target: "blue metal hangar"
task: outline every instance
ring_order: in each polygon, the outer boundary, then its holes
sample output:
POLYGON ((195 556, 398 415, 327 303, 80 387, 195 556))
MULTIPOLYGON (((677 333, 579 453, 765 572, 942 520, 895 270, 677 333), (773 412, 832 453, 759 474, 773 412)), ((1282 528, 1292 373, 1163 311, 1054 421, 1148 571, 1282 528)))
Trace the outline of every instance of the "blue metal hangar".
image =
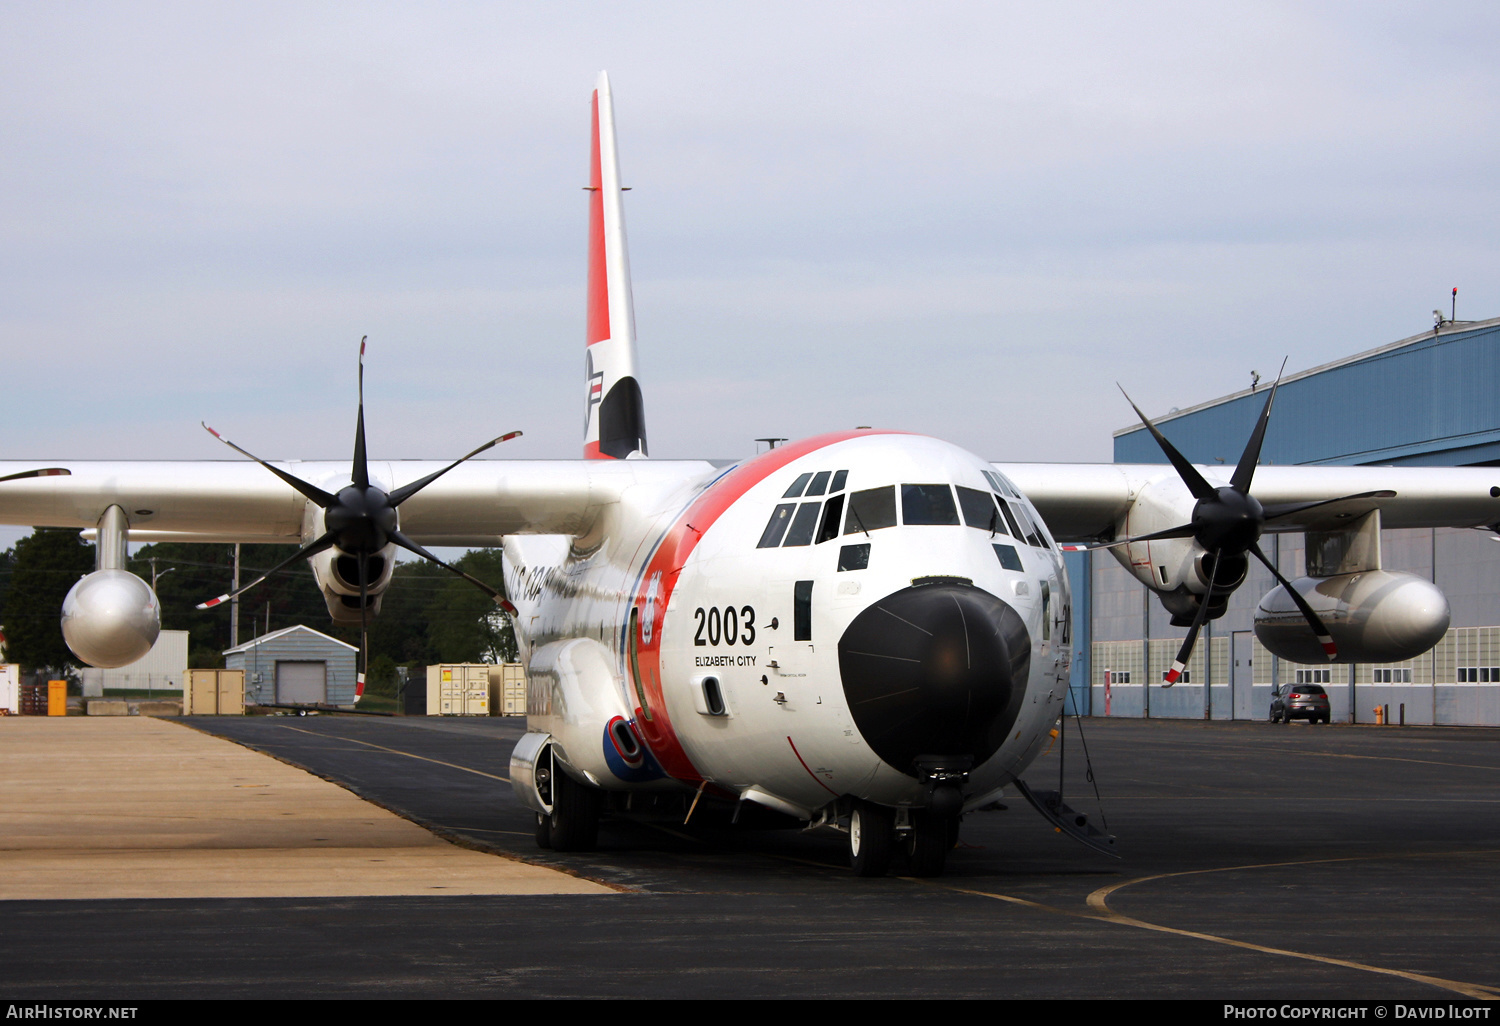
MULTIPOLYGON (((1381 531, 1382 566, 1428 577, 1447 595, 1451 628, 1432 650, 1408 662, 1388 665, 1301 665, 1274 656, 1260 644, 1253 631, 1254 606, 1277 584, 1253 559, 1246 581, 1231 597, 1226 615, 1209 623, 1192 656, 1186 680, 1168 689, 1161 683, 1187 630, 1173 626, 1161 604, 1104 551, 1068 554, 1075 594, 1075 651, 1071 698, 1078 709, 1095 716, 1267 719, 1273 687, 1316 682, 1328 691, 1334 721, 1372 723, 1379 717, 1410 724, 1500 724, 1500 538, 1486 530, 1423 529, 1381 531)), ((1444 321, 1422 334, 1286 377, 1281 382, 1262 453, 1262 464, 1436 466, 1500 465, 1500 318, 1482 321, 1444 321)), ((1269 379, 1252 388, 1152 419, 1193 463, 1235 465, 1265 400, 1269 379)), ((1165 457, 1142 425, 1138 424, 1114 432, 1114 460, 1119 463, 1165 463, 1165 457)), ((1262 546, 1284 575, 1293 579, 1304 574, 1303 534, 1265 535, 1262 546)))

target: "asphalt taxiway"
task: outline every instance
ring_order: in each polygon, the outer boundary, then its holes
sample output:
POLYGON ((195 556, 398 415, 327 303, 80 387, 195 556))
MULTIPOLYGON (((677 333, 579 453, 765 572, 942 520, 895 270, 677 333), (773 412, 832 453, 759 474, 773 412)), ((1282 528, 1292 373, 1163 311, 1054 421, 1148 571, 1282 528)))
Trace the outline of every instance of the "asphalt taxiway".
MULTIPOLYGON (((535 849, 531 814, 516 802, 507 783, 509 750, 524 727, 513 719, 318 717, 193 718, 161 729, 215 735, 322 778, 473 856, 560 872, 593 893, 440 893, 424 889, 419 866, 410 889, 256 891, 254 865, 234 872, 245 889, 150 897, 151 866, 137 863, 129 872, 140 884, 106 897, 80 873, 76 889, 26 898, 27 879, 11 880, 0 908, 0 955, 7 996, 32 999, 297 996, 522 997, 896 997, 1495 998, 1500 992, 1500 732, 1477 728, 1395 728, 1087 719, 1083 725, 1106 820, 1124 858, 1107 860, 1060 835, 1018 798, 1003 811, 970 814, 943 878, 859 880, 848 873, 840 834, 661 823, 606 824, 597 853, 567 856, 535 849)), ((1097 816, 1076 729, 1068 731, 1068 800, 1097 816)), ((1059 761, 1054 750, 1027 774, 1033 787, 1056 787, 1059 761)), ((137 811, 123 801, 113 814, 128 823, 137 811)))

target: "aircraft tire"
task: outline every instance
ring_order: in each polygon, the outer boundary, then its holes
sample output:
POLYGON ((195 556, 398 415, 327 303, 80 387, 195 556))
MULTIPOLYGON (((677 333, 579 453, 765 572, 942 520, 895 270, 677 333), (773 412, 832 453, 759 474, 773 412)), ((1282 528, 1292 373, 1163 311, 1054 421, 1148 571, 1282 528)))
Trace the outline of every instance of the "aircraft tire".
POLYGON ((551 830, 551 817, 536 812, 535 842, 540 849, 552 849, 551 830))
POLYGON ((894 817, 890 809, 863 801, 857 801, 850 815, 849 846, 850 865, 858 877, 879 877, 887 874, 895 848, 894 817))
POLYGON ((949 820, 932 816, 923 809, 913 812, 912 829, 908 838, 908 861, 911 874, 918 877, 936 877, 943 873, 947 854, 952 845, 949 820))
POLYGON ((596 845, 601 806, 601 795, 597 790, 577 782, 562 771, 555 774, 553 786, 553 809, 550 819, 550 848, 562 852, 578 852, 592 850, 596 845))

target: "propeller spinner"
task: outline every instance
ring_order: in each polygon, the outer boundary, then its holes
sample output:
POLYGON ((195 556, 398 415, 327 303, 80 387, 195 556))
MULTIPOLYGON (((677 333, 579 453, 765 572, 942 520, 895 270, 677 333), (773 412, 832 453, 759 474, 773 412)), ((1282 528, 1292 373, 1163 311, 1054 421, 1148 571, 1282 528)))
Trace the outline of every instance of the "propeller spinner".
POLYGON ((393 543, 467 580, 490 596, 505 611, 513 614, 515 609, 498 590, 432 554, 399 531, 397 509, 402 503, 457 466, 500 443, 521 436, 519 429, 494 438, 442 469, 388 493, 370 483, 366 452, 363 401, 363 364, 367 336, 361 339, 359 359, 359 400, 351 483, 333 495, 259 458, 203 423, 205 430, 237 452, 262 465, 324 511, 325 533, 249 584, 196 606, 207 610, 239 596, 294 563, 332 548, 355 558, 358 568, 361 615, 360 665, 357 680, 357 694, 363 693, 368 661, 367 635, 369 559, 393 543))

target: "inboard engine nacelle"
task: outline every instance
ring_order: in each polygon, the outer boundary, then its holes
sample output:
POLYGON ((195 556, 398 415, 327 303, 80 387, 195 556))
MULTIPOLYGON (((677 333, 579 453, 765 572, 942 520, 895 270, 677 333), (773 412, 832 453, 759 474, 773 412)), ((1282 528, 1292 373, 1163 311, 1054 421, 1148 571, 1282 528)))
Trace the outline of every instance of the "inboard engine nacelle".
MULTIPOLYGON (((1406 661, 1432 648, 1444 635, 1451 619, 1446 597, 1432 582, 1408 573, 1371 570, 1328 577, 1303 577, 1291 582, 1322 620, 1337 645, 1337 663, 1381 663, 1406 661)), ((1265 647, 1280 657, 1299 663, 1318 664, 1328 661, 1317 639, 1283 587, 1278 586, 1261 599, 1255 614, 1255 633, 1265 647)))
MULTIPOLYGON (((337 624, 356 625, 361 623, 360 602, 359 567, 357 557, 332 548, 315 555, 309 560, 331 617, 337 624)), ((395 545, 388 545, 378 554, 366 558, 366 590, 370 616, 378 615, 383 594, 390 585, 395 563, 395 545)))
POLYGON ((83 662, 95 667, 114 668, 134 662, 149 653, 159 634, 161 621, 159 601, 151 586, 135 575, 122 569, 100 569, 81 578, 68 593, 63 603, 61 627, 67 645, 83 662))

